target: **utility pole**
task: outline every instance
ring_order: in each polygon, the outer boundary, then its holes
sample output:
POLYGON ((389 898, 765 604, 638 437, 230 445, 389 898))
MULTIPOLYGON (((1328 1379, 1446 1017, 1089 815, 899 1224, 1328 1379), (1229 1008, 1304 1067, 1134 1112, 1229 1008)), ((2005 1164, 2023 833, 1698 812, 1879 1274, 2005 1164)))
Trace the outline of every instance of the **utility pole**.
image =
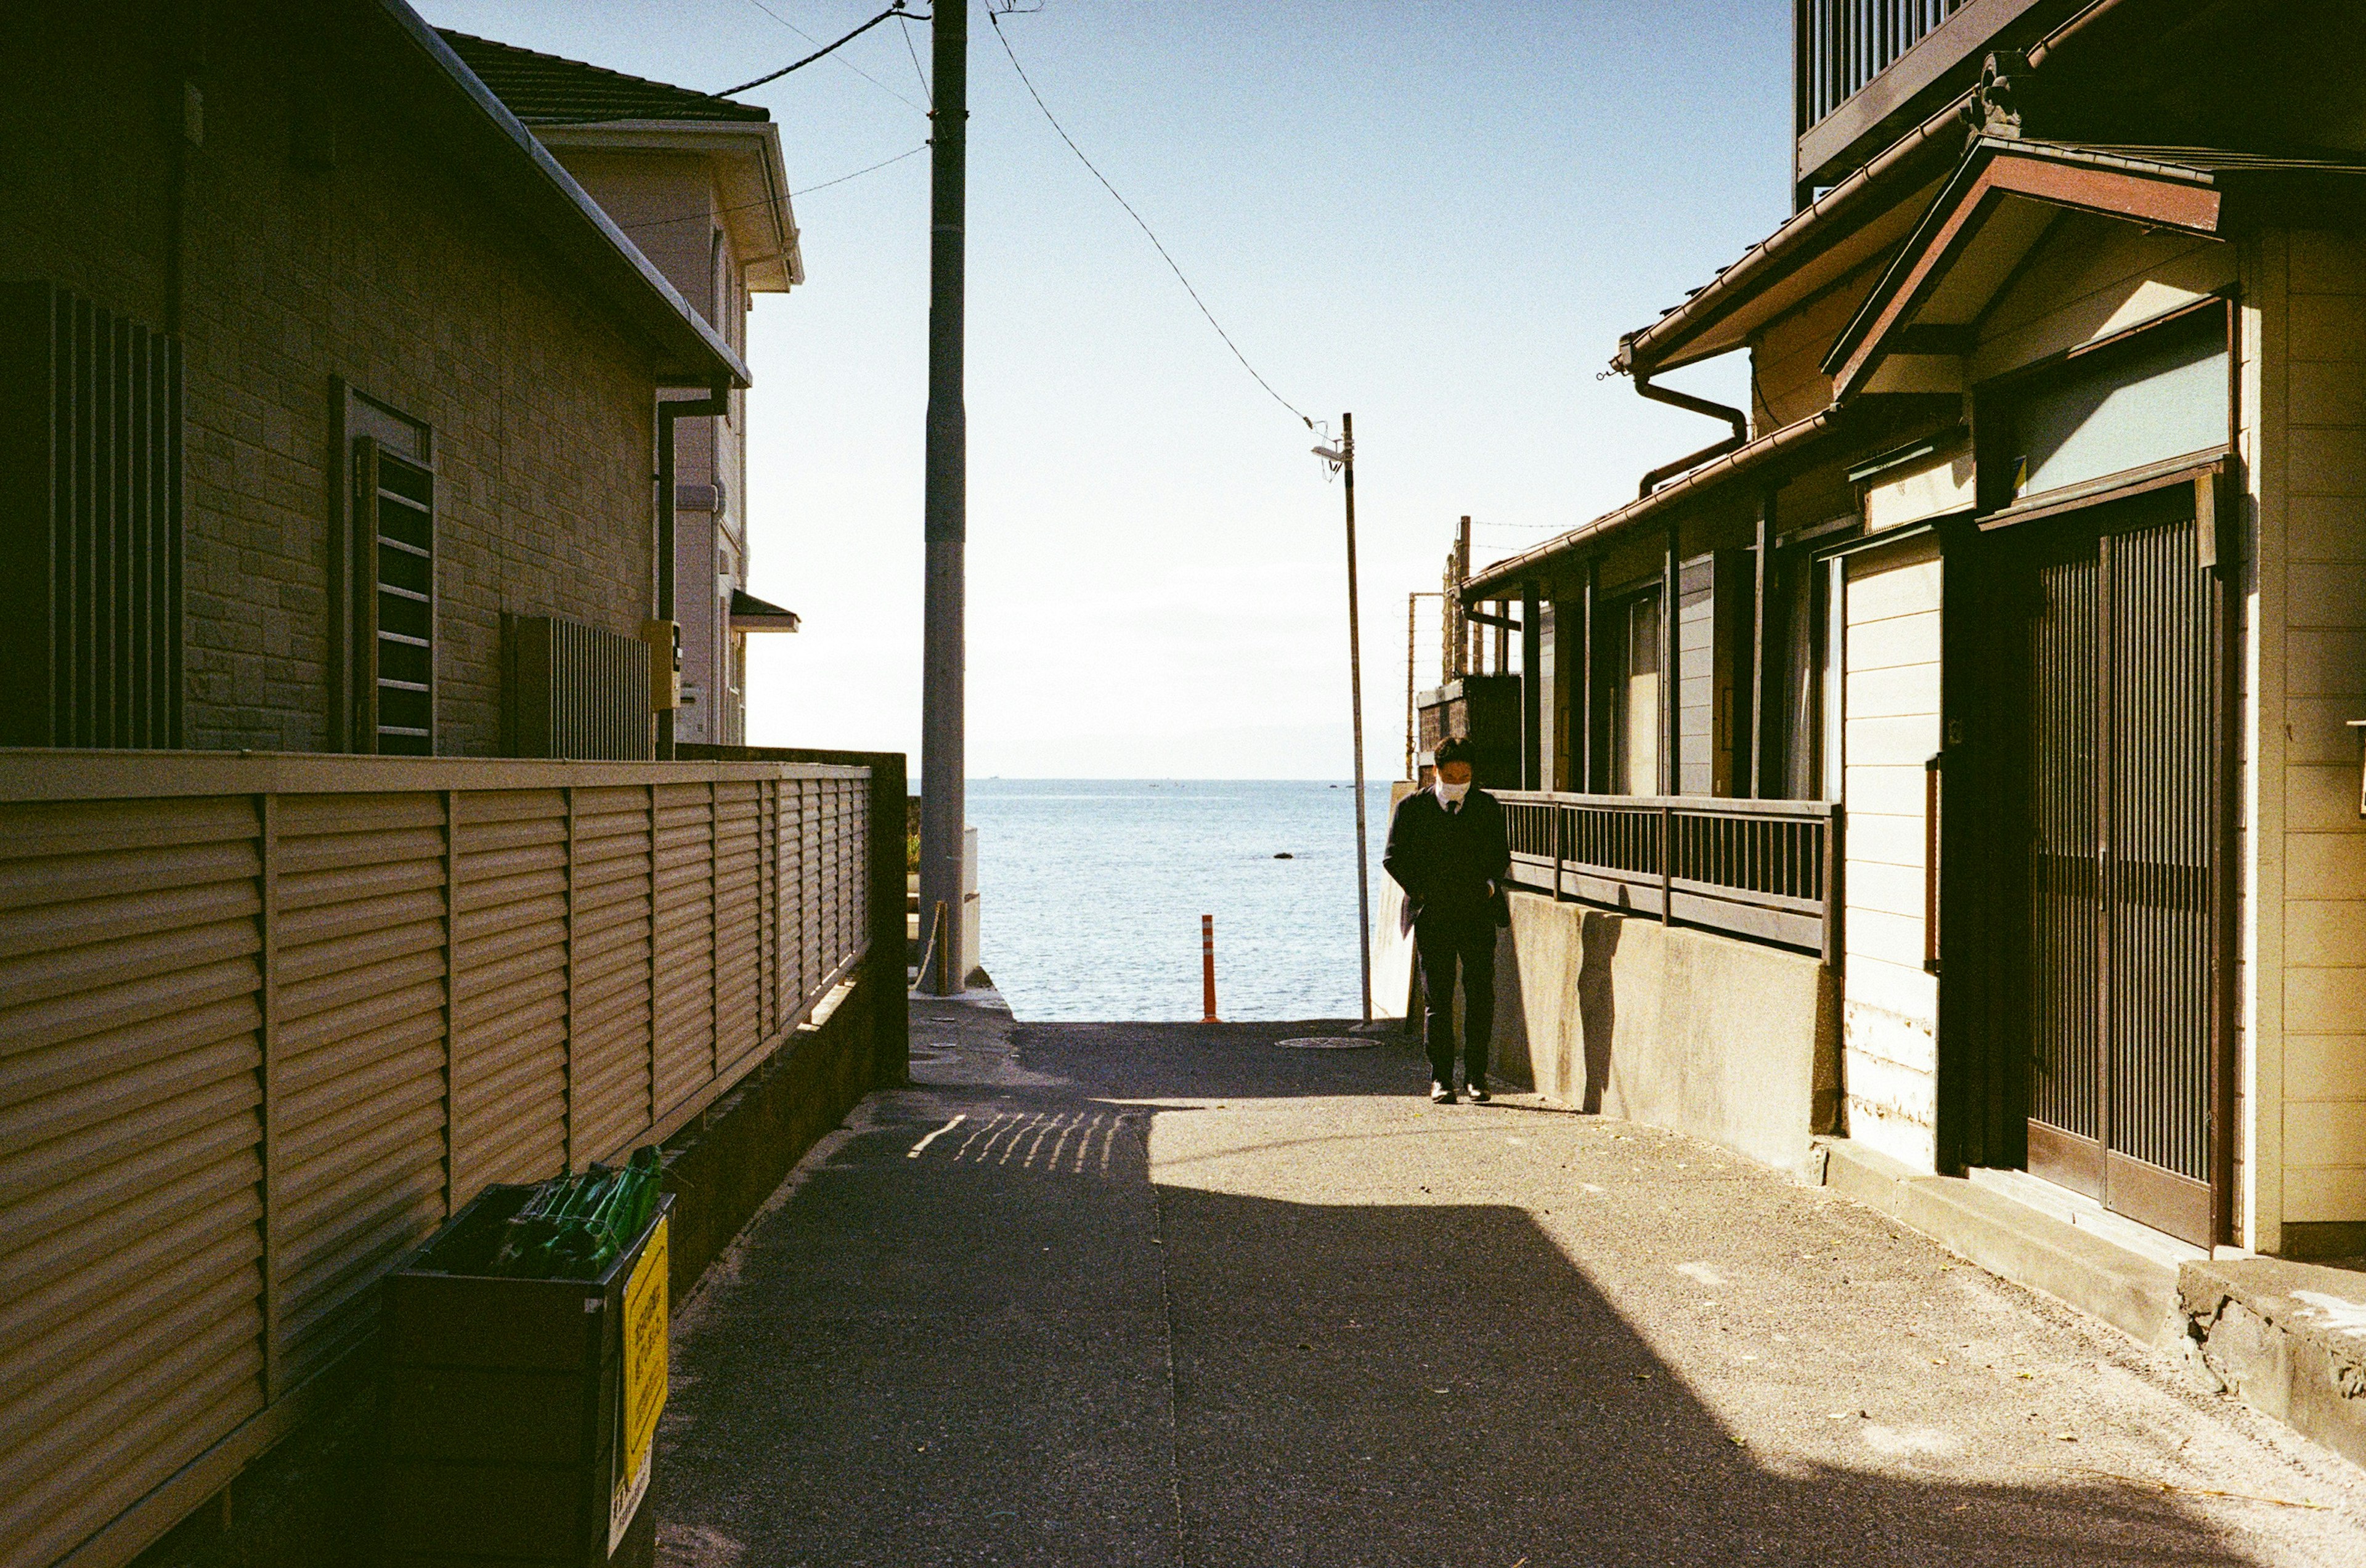
POLYGON ((1459 520, 1454 556, 1455 567, 1452 594, 1451 623, 1455 633, 1454 676, 1458 678, 1476 672, 1475 655, 1484 632, 1466 619, 1459 594, 1460 587, 1470 577, 1471 565, 1470 544, 1471 517, 1464 515, 1459 520))
POLYGON ((1354 748, 1354 784, 1357 832, 1358 901, 1358 943, 1361 970, 1361 1017, 1364 1023, 1371 1023, 1371 964, 1367 813, 1364 762, 1363 721, 1360 694, 1360 649, 1355 519, 1353 414, 1343 412, 1340 442, 1335 449, 1317 446, 1313 453, 1344 473, 1348 619, 1354 748))
POLYGON ((950 951, 951 960, 925 965, 919 984, 948 995, 963 990, 972 956, 961 951, 963 919, 963 863, 965 819, 965 412, 963 396, 966 66, 966 0, 935 0, 931 6, 932 53, 930 298, 924 515, 926 555, 921 777, 920 909, 940 912, 933 936, 950 951))

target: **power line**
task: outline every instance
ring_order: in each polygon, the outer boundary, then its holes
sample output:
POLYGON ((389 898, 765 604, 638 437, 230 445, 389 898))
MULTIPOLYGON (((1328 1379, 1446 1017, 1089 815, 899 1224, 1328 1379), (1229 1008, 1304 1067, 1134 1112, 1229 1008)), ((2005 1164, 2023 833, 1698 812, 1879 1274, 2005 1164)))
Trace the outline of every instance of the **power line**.
MULTIPOLYGON (((832 62, 849 70, 917 112, 926 114, 922 107, 851 62, 841 57, 832 55, 832 62)), ((779 25, 812 42, 817 43, 821 41, 818 38, 786 19, 761 0, 746 0, 749 4, 779 25)))
POLYGON ((996 34, 1020 81, 1057 134, 1092 175, 1144 231, 1204 316, 1245 369, 1274 400, 1313 430, 1313 421, 1282 397, 1248 360, 1220 322, 1149 225, 1088 158, 1055 118, 1017 59, 999 24, 999 11, 990 6, 986 13, 996 34))
MULTIPOLYGON (((698 222, 715 216, 772 206, 772 201, 766 199, 703 209, 669 217, 616 225, 625 231, 687 222, 698 222)), ((792 197, 801 197, 847 182, 906 160, 928 150, 929 143, 925 141, 902 152, 839 176, 793 191, 792 197)))
POLYGON ((933 89, 918 60, 916 48, 912 41, 910 28, 907 27, 898 29, 906 45, 924 97, 928 100, 933 115, 933 89))
POLYGON ((905 0, 896 0, 893 6, 851 31, 812 53, 775 71, 724 90, 716 96, 727 97, 767 84, 829 55, 848 42, 891 18, 903 15, 905 0))
POLYGON ((929 142, 924 142, 887 159, 851 173, 793 193, 793 196, 804 196, 844 183, 901 162, 929 150, 929 142))

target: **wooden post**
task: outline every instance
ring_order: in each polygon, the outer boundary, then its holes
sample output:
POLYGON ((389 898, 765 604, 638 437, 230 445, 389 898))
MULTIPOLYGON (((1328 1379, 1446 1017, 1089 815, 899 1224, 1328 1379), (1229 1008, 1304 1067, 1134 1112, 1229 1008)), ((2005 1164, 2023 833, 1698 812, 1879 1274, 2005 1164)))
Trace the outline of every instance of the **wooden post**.
POLYGON ((1529 790, 1549 789, 1551 783, 1543 774, 1544 760, 1540 743, 1541 704, 1550 699, 1542 688, 1540 590, 1534 580, 1523 583, 1521 635, 1522 682, 1522 767, 1523 787, 1529 790))
POLYGON ((1753 557, 1753 588, 1749 778, 1743 793, 1752 798, 1767 798, 1781 792, 1779 781, 1771 769, 1770 723, 1780 689, 1770 686, 1768 667, 1769 595, 1774 582, 1772 559, 1774 498, 1771 491, 1763 501, 1757 514, 1753 557))
POLYGON ((1418 727, 1417 722, 1417 603, 1421 594, 1417 592, 1408 592, 1408 643, 1405 759, 1404 777, 1409 783, 1417 779, 1418 727))
POLYGON ((1680 539, 1675 524, 1666 529, 1663 547, 1663 573, 1661 599, 1659 701, 1658 727, 1660 734, 1657 792, 1663 796, 1678 795, 1681 776, 1678 754, 1680 703, 1680 682, 1676 665, 1679 654, 1678 626, 1681 567, 1679 558, 1680 539))
POLYGON ((1594 663, 1595 655, 1598 562, 1589 559, 1586 565, 1582 595, 1579 673, 1581 683, 1578 697, 1572 707, 1576 722, 1574 792, 1592 793, 1601 787, 1595 777, 1596 728, 1594 663))

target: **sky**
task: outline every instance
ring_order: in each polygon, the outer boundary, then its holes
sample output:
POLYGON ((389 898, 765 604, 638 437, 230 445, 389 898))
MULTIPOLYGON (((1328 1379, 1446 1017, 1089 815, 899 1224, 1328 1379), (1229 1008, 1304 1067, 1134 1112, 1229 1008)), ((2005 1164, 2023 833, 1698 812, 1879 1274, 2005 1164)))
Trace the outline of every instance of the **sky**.
MULTIPOLYGON (((1788 7, 1763 0, 1027 0, 1000 26, 1053 116, 1147 222, 1279 397, 1330 427, 1355 414, 1366 771, 1376 779, 1403 772, 1409 592, 1436 589, 1458 516, 1470 514, 1482 563, 1581 524, 1629 498, 1641 470, 1714 439, 1721 425, 1638 399, 1627 379, 1599 378, 1617 344, 1774 228, 1787 212, 1788 7)), ((1302 425, 1242 368, 1145 237, 1046 122, 973 0, 968 207, 968 774, 979 777, 1347 778, 1353 763, 1342 496, 1302 425)), ((890 21, 830 57, 746 95, 779 124, 808 278, 791 293, 758 296, 750 328, 750 590, 803 615, 800 633, 751 638, 749 735, 753 743, 907 750, 919 769, 923 458, 928 311, 928 154, 815 189, 924 143, 928 27, 890 21)), ((433 23, 711 92, 789 62, 874 15, 873 0, 414 0, 433 23)), ((1725 402, 1746 401, 1746 367, 1737 355, 1665 378, 1725 402)), ((1422 606, 1420 684, 1437 682, 1435 600, 1422 606)))

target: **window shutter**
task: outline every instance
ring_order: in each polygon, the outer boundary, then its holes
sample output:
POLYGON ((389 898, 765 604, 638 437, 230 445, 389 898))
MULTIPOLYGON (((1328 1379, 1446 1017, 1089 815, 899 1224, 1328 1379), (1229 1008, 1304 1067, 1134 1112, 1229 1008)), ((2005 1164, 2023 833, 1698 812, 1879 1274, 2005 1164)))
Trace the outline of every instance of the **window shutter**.
POLYGON ((435 535, 433 471, 387 450, 371 437, 355 442, 358 593, 355 659, 357 728, 363 750, 397 756, 434 754, 435 535))

